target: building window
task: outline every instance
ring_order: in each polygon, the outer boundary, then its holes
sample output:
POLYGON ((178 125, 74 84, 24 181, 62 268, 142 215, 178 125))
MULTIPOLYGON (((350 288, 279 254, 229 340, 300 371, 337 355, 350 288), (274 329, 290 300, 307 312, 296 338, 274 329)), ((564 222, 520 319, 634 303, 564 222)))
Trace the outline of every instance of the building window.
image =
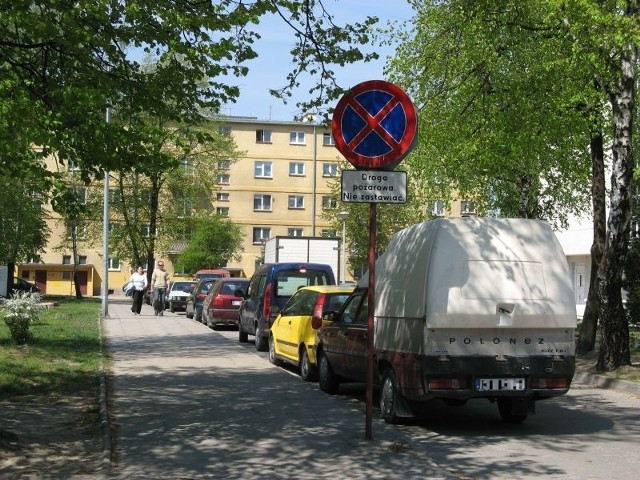
POLYGON ((219 160, 218 163, 218 168, 222 170, 229 170, 231 165, 231 161, 229 160, 219 160))
POLYGON ((229 215, 229 207, 218 207, 216 208, 216 212, 219 216, 228 217, 229 215))
POLYGON ((218 133, 222 135, 229 136, 231 135, 231 127, 227 126, 219 126, 218 129, 218 133))
POLYGON ((147 238, 151 237, 154 233, 148 224, 141 226, 141 233, 143 237, 147 237, 147 238))
POLYGON ((85 255, 79 255, 78 258, 78 264, 81 265, 86 265, 87 263, 87 256, 85 255))
POLYGON ((254 197, 254 211, 272 211, 272 196, 263 194, 255 194, 254 197))
POLYGON ((187 157, 187 158, 182 159, 181 162, 180 167, 186 176, 194 176, 195 174, 195 170, 192 159, 187 157))
POLYGON ((271 141, 272 132, 271 130, 267 130, 259 129, 260 130, 256 130, 256 143, 271 143, 272 139, 271 141))
POLYGON ((62 273, 62 278, 64 281, 68 281, 72 280, 72 272, 66 271, 62 273))
POLYGON ((301 228, 288 228, 288 236, 298 237, 302 237, 303 235, 303 229, 301 228))
POLYGON ((121 267, 120 265, 120 261, 118 258, 110 257, 109 256, 108 263, 108 270, 113 271, 120 271, 121 267))
POLYGON ((122 197, 121 192, 119 189, 111 188, 109 190, 109 203, 112 204, 120 204, 122 201, 122 197))
POLYGON ((338 165, 334 163, 323 163, 323 177, 334 177, 338 176, 338 165))
POLYGON ((322 199, 322 208, 325 210, 329 210, 336 209, 337 207, 337 200, 335 197, 331 196, 323 196, 322 199))
POLYGON ((461 201, 461 215, 465 216, 466 215, 471 215, 475 214, 475 202, 471 201, 461 201))
POLYGON ((288 208, 291 209, 303 209, 304 207, 304 196, 300 195, 289 195, 288 200, 288 208))
POLYGON ((302 162, 290 162, 289 165, 289 175, 292 176, 304 176, 305 172, 304 163, 302 162))
POLYGON ((302 131, 291 131, 290 134, 290 144, 297 145, 305 145, 305 133, 302 131))
POLYGON ((436 200, 438 201, 433 201, 429 202, 428 206, 428 210, 431 215, 434 216, 444 216, 445 213, 444 208, 444 201, 442 200, 436 200))
POLYGON ((323 134, 323 146, 335 146, 335 142, 333 136, 331 132, 326 132, 324 133, 323 134))
POLYGON ((253 227, 253 244, 261 244, 270 238, 271 234, 271 229, 268 227, 253 227))
POLYGON ((217 201, 224 202, 228 202, 230 197, 229 193, 225 192, 218 192, 216 196, 217 201))
POLYGON ((80 166, 75 162, 71 161, 69 161, 68 164, 68 171, 76 172, 81 170, 80 166))
POLYGON ((256 161, 254 165, 254 176, 257 178, 272 178, 272 162, 268 161, 256 161))
POLYGON ((65 265, 70 265, 71 263, 71 256, 69 255, 63 255, 62 260, 62 264, 65 265))
POLYGON ((87 236, 87 226, 82 222, 78 222, 75 225, 71 224, 67 224, 67 239, 69 240, 73 239, 74 233, 77 240, 86 240, 87 236))
POLYGON ((73 187, 72 189, 75 194, 77 198, 79 203, 84 204, 86 203, 87 199, 87 188, 85 187, 73 187))
POLYGON ((222 175, 218 175, 218 184, 223 185, 229 185, 230 183, 230 175, 228 174, 220 174, 222 175))

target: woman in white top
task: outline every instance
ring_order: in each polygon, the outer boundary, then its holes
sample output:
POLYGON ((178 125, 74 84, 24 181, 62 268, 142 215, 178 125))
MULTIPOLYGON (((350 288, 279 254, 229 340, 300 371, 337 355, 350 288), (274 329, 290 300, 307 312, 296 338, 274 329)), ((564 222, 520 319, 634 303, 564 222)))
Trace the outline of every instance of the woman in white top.
POLYGON ((133 301, 131 309, 132 313, 140 315, 141 311, 144 293, 147 286, 147 278, 144 272, 143 267, 139 265, 137 268, 137 271, 132 274, 130 281, 133 285, 134 289, 133 294, 133 301))

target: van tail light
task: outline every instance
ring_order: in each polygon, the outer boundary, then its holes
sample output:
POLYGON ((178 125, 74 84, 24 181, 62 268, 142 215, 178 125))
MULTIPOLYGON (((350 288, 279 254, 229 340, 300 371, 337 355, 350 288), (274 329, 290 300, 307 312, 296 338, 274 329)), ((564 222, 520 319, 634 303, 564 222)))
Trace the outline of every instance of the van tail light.
POLYGON ((568 389, 568 382, 566 378, 547 378, 541 377, 537 378, 535 377, 530 379, 530 389, 568 389))
POLYGON ((316 330, 322 326, 322 318, 324 306, 328 295, 320 294, 313 311, 311 324, 312 328, 316 330))
POLYGON ((431 378, 428 383, 429 390, 446 390, 467 389, 467 383, 464 378, 431 378))
POLYGON ((264 295, 263 310, 263 318, 267 319, 270 317, 271 305, 271 298, 272 286, 270 282, 266 287, 264 295))
POLYGON ((211 303, 211 305, 215 308, 222 308, 224 305, 224 298, 220 295, 216 295, 213 299, 211 303))

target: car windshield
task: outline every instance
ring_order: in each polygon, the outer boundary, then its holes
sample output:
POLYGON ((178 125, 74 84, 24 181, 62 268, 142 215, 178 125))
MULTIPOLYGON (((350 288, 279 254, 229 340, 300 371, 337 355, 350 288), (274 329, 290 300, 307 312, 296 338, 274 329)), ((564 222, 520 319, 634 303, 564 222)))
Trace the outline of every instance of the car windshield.
POLYGON ((172 290, 175 291, 190 292, 193 284, 188 282, 177 282, 172 286, 172 290))
POLYGON ((228 295, 235 296, 236 290, 241 290, 243 293, 246 292, 248 282, 226 282, 221 285, 219 293, 222 295, 228 295))
POLYGON ((289 297, 302 287, 316 285, 328 285, 330 281, 328 274, 324 271, 308 269, 288 269, 277 272, 276 285, 276 295, 279 297, 289 297))

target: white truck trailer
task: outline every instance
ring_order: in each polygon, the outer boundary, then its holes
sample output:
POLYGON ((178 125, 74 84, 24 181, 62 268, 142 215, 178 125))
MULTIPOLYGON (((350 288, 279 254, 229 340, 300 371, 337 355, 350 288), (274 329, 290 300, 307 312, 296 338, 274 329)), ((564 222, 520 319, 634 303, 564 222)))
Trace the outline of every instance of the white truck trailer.
POLYGON ((265 244, 264 263, 298 262, 328 264, 332 269, 336 279, 342 278, 340 270, 340 248, 339 239, 335 238, 317 237, 299 237, 277 236, 267 240, 265 244))

